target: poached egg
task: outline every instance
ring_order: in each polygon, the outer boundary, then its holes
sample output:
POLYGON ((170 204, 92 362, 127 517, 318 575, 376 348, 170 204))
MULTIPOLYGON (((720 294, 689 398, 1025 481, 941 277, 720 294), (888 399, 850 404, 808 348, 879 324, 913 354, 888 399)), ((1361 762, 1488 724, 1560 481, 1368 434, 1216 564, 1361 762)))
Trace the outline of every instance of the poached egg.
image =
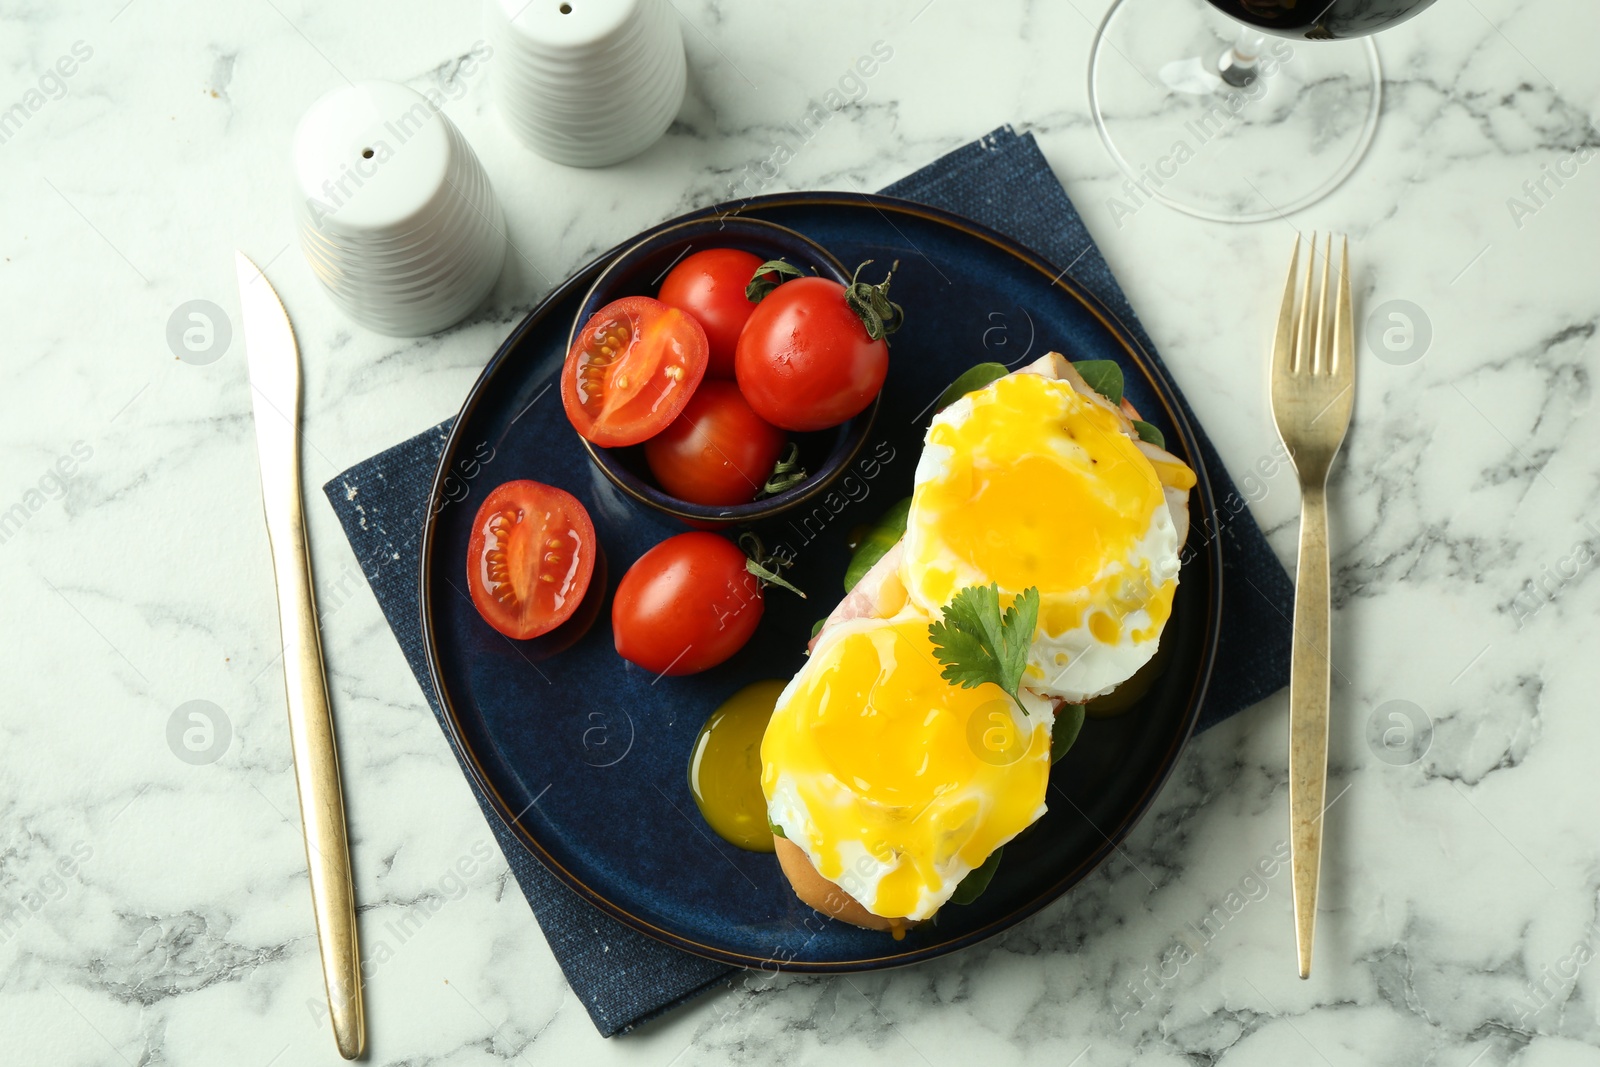
POLYGON ((963 877, 1045 812, 1053 709, 1049 702, 1025 692, 1021 709, 994 683, 963 689, 943 679, 928 632, 930 618, 913 608, 889 619, 856 619, 829 630, 779 698, 761 744, 762 782, 771 823, 806 853, 816 870, 878 916, 924 920, 950 899, 963 877))
POLYGON ((962 587, 996 583, 1005 602, 1032 585, 1040 590, 1041 607, 1023 685, 1042 696, 1078 703, 1113 690, 1154 656, 1177 584, 1182 537, 1168 504, 1168 487, 1186 491, 1196 483, 1193 471, 1171 457, 1155 463, 1121 411, 1096 392, 1076 387, 1070 379, 1017 372, 955 401, 933 420, 917 470, 898 575, 912 604, 934 618, 962 587))

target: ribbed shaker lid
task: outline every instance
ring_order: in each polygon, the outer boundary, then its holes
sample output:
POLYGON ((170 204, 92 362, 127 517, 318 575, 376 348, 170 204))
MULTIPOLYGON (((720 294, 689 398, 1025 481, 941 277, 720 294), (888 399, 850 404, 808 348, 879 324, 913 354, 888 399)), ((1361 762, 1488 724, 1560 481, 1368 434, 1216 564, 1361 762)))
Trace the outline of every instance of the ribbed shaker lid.
POLYGON ((606 49, 636 16, 641 6, 640 0, 489 0, 503 18, 511 24, 522 44, 532 50, 542 52, 581 52, 606 49))
POLYGON ((316 227, 357 236, 407 236, 450 190, 448 181, 454 148, 445 120, 423 96, 400 84, 369 80, 336 89, 316 101, 303 116, 293 137, 292 162, 298 194, 316 227))

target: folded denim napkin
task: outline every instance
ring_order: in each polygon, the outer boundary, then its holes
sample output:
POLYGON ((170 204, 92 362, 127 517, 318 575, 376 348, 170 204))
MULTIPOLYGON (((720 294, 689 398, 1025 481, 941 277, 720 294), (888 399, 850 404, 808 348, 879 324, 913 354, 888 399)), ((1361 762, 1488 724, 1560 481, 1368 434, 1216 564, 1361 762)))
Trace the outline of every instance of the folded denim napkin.
MULTIPOLYGON (((737 969, 694 956, 631 930, 580 899, 523 848, 474 786, 477 800, 566 978, 603 1036, 618 1035, 730 979, 737 969)), ((952 152, 882 191, 886 194, 942 208, 988 225, 1057 264, 1070 264, 1067 273, 1098 298, 1131 329, 1156 364, 1162 361, 1033 138, 1005 127, 952 152)), ((1217 663, 1199 725, 1201 730, 1255 703, 1288 684, 1293 586, 1242 500, 1214 448, 1180 392, 1178 400, 1194 429, 1220 514, 1215 529, 1197 522, 1190 538, 1221 538, 1225 595, 1217 663)), ((419 552, 424 510, 451 423, 447 421, 352 467, 323 486, 436 720, 444 727, 442 711, 428 675, 419 620, 419 552)))

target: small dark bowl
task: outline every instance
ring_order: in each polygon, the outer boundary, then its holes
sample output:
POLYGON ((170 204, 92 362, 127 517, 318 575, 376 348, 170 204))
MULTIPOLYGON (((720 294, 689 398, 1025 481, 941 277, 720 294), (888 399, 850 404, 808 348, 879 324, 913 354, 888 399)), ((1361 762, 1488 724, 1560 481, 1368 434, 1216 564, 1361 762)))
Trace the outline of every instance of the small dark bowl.
MULTIPOLYGON (((595 312, 618 298, 640 295, 654 296, 673 264, 692 251, 723 247, 747 250, 765 260, 782 258, 802 269, 847 285, 850 277, 840 263, 824 248, 795 231, 765 221, 736 217, 712 217, 662 228, 619 254, 598 276, 575 317, 568 338, 568 345, 595 312)), ((801 463, 810 476, 790 490, 748 503, 729 506, 707 506, 674 498, 654 483, 641 446, 605 448, 583 441, 593 463, 624 495, 641 505, 703 527, 764 522, 800 507, 820 495, 845 474, 867 440, 878 411, 881 394, 864 411, 839 426, 815 432, 788 434, 799 447, 801 463)))

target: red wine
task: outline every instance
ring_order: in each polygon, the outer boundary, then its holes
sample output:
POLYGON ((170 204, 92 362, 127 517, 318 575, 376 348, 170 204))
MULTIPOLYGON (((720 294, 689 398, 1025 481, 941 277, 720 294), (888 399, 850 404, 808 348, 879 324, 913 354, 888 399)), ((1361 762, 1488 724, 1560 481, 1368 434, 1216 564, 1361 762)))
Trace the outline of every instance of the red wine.
POLYGON ((1372 34, 1404 21, 1431 5, 1435 0, 1208 0, 1211 4, 1231 17, 1270 33, 1313 40, 1344 39, 1372 34))

